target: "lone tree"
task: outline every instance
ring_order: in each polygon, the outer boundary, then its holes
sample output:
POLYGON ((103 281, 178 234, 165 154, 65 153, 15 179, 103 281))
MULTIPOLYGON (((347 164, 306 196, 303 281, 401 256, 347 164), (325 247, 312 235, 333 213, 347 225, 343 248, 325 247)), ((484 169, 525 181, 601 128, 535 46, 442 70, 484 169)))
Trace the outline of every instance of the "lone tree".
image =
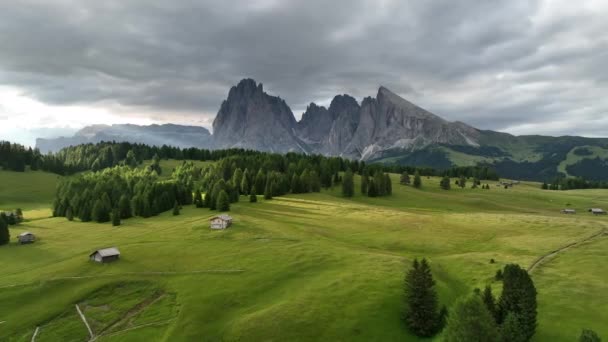
POLYGON ((4 218, 4 216, 0 216, 0 245, 2 245, 6 244, 10 242, 10 233, 8 228, 8 224, 4 218))
POLYGON ((342 183, 342 195, 345 197, 352 197, 354 194, 354 179, 352 171, 349 168, 344 174, 343 180, 342 183))
POLYGON ((450 178, 448 176, 444 176, 440 182, 440 187, 444 190, 450 190, 451 186, 450 185, 450 178))
POLYGON ((498 340, 498 330, 494 319, 478 295, 472 295, 468 297, 458 299, 455 304, 447 319, 447 324, 444 336, 444 341, 449 342, 460 342, 464 341, 471 342, 489 342, 498 340))
POLYGON ((253 203, 257 202, 257 196, 253 193, 252 192, 249 196, 249 202, 253 203))
POLYGON ((595 331, 588 329, 583 329, 579 338, 579 342, 601 342, 601 338, 599 336, 595 331))
POLYGON ((414 176, 413 186, 416 188, 420 188, 422 185, 421 178, 418 170, 416 170, 414 176))
POLYGON ((462 175, 459 179, 458 185, 462 188, 465 188, 466 184, 466 178, 463 176, 462 175))
POLYGON ((230 209, 230 204, 228 195, 225 190, 221 190, 217 198, 217 202, 216 206, 219 211, 229 211, 230 209))
POLYGON ((173 216, 177 216, 180 215, 180 209, 179 205, 177 201, 174 202, 173 213, 172 211, 173 215, 173 216))
POLYGON ((536 297, 537 293, 532 280, 526 270, 515 264, 510 264, 505 266, 502 276, 503 280, 503 290, 498 303, 498 322, 501 323, 505 321, 506 317, 510 314, 514 315, 518 321, 523 334, 527 340, 531 339, 535 332, 536 327, 537 305, 536 297))
POLYGON ((117 208, 116 208, 112 210, 112 225, 115 226, 120 226, 121 224, 120 210, 117 208))
POLYGON ((401 176, 400 179, 400 184, 407 185, 411 184, 410 183, 410 177, 407 171, 404 171, 401 176))
POLYGON ((370 197, 376 197, 378 196, 378 192, 377 185, 373 179, 370 179, 369 182, 368 186, 367 195, 370 197))
POLYGON ((420 262, 416 259, 412 263, 412 268, 407 272, 404 283, 405 301, 405 305, 404 320, 409 329, 415 334, 422 337, 429 337, 435 334, 440 327, 441 318, 438 309, 438 303, 437 294, 434 287, 435 283, 432 276, 430 268, 425 258, 420 262))
POLYGON ((269 200, 272 199, 272 188, 271 181, 270 177, 268 177, 265 185, 264 194, 264 198, 265 200, 269 200))

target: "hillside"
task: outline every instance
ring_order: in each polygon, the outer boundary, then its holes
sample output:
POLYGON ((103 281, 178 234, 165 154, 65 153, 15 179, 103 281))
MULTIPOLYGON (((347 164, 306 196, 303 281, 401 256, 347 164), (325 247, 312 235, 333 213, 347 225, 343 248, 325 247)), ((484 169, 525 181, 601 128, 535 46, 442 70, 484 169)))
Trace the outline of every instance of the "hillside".
MULTIPOLYGON (((490 181, 491 190, 465 189, 439 190, 438 178, 424 178, 421 190, 399 185, 397 175, 393 175, 393 196, 376 198, 356 196, 352 199, 341 198, 339 187, 317 194, 290 195, 256 203, 240 202, 231 206, 235 224, 226 231, 210 231, 207 221, 215 212, 187 205, 177 218, 169 212, 150 219, 132 218, 116 229, 107 224, 70 222, 63 218, 40 219, 11 229, 12 236, 29 229, 40 237, 34 245, 20 246, 14 243, 0 248, 0 259, 4 261, 0 274, 0 322, 0 340, 29 341, 36 327, 40 327, 37 341, 87 340, 87 332, 73 305, 78 303, 100 341, 191 341, 204 336, 209 340, 339 340, 360 341, 415 340, 400 323, 403 272, 414 257, 428 257, 436 278, 441 302, 449 305, 457 297, 490 283, 498 293, 501 284, 491 280, 496 271, 509 262, 529 266, 542 255, 608 228, 606 217, 593 217, 583 211, 589 206, 608 207, 605 190, 541 191, 537 183, 523 183, 507 190, 490 181), (88 262, 88 255, 93 249, 117 245, 122 253, 120 261, 105 266, 88 262), (558 213, 566 205, 579 210, 579 215, 566 216, 558 213)), ((608 302, 605 296, 597 296, 608 291, 606 274, 607 239, 606 235, 580 246, 574 247, 541 264, 532 274, 539 294, 539 324, 534 341, 573 341, 585 326, 607 337, 608 302)), ((39 175, 27 172, 19 175, 32 178, 39 175)))

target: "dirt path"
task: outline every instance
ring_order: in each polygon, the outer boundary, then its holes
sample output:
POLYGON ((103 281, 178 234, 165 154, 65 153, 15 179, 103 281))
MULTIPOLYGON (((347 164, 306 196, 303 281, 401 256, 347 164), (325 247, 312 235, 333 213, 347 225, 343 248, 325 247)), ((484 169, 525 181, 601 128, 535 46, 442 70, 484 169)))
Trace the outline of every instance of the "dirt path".
POLYGON ((81 318, 85 325, 90 335, 90 338, 93 339, 94 337, 94 336, 93 332, 88 323, 85 316, 84 316, 79 307, 78 304, 75 304, 76 309, 81 318))
POLYGON ((31 339, 31 342, 35 342, 37 336, 39 332, 39 329, 41 328, 37 327, 36 328, 31 339))
POLYGON ((537 258, 528 268, 528 273, 532 273, 536 269, 554 256, 568 249, 579 245, 599 237, 603 235, 608 231, 604 228, 590 236, 578 241, 569 244, 561 247, 537 258))

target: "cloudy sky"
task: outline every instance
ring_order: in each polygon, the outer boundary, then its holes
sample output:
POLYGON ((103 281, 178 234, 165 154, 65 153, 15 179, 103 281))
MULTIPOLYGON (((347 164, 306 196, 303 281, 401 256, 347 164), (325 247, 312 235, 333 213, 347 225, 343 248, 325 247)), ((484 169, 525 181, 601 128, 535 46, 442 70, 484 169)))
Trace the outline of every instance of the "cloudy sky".
POLYGON ((230 87, 246 76, 263 83, 266 91, 285 99, 298 118, 309 102, 327 104, 335 94, 348 93, 359 99, 376 93, 379 84, 449 120, 461 120, 479 128, 499 130, 517 134, 608 136, 608 0, 551 1, 395 0, 294 1, 278 0, 241 1, 61 0, 0 0, 0 138, 30 143, 35 136, 66 134, 90 123, 130 123, 144 124, 168 122, 209 126, 230 87))

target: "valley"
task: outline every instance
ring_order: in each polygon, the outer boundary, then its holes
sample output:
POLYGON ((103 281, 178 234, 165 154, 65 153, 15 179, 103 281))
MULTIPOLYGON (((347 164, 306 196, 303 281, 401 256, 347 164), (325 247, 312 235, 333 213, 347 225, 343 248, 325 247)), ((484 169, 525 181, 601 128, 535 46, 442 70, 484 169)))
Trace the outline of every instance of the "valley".
MULTIPOLYGON (((259 340, 420 340, 408 332, 401 322, 403 276, 413 257, 427 257, 432 267, 441 303, 449 305, 457 298, 490 283, 499 294, 500 283, 493 280, 495 272, 509 262, 530 267, 540 256, 608 229, 606 218, 593 216, 584 210, 589 207, 608 207, 605 190, 542 191, 538 183, 524 182, 506 190, 492 180, 489 190, 453 187, 450 191, 440 190, 438 177, 423 177, 421 190, 399 184, 399 175, 392 174, 393 196, 370 198, 355 192, 354 198, 342 198, 339 186, 319 193, 292 194, 248 204, 244 196, 230 207, 235 224, 223 232, 210 230, 207 221, 216 212, 185 205, 179 216, 172 216, 170 211, 155 217, 126 219, 119 227, 49 217, 56 176, 40 172, 13 173, 3 170, 2 177, 21 177, 18 182, 0 184, 0 194, 14 193, 13 197, 2 196, 1 210, 20 204, 27 221, 11 228, 12 243, 0 248, 0 302, 0 340, 29 342, 37 326, 40 330, 35 341, 84 341, 88 334, 73 305, 78 304, 89 321, 97 341, 128 341, 145 338, 150 341, 190 341, 204 335, 210 341, 259 340), (89 262, 88 254, 99 247, 118 246, 122 259, 109 265, 89 262), (17 245, 13 237, 27 229, 40 238, 32 245, 17 245), (559 210, 567 206, 579 210, 577 215, 561 215, 559 210)), ((604 261, 608 255, 608 237, 604 232, 593 239, 548 258, 531 273, 538 291, 538 326, 534 341, 573 341, 584 327, 593 329, 605 337, 608 303, 602 294, 608 291, 604 261)), ((177 161, 161 161, 162 169, 170 169, 177 161)), ((355 189, 359 189, 359 176, 355 177, 355 189)))

